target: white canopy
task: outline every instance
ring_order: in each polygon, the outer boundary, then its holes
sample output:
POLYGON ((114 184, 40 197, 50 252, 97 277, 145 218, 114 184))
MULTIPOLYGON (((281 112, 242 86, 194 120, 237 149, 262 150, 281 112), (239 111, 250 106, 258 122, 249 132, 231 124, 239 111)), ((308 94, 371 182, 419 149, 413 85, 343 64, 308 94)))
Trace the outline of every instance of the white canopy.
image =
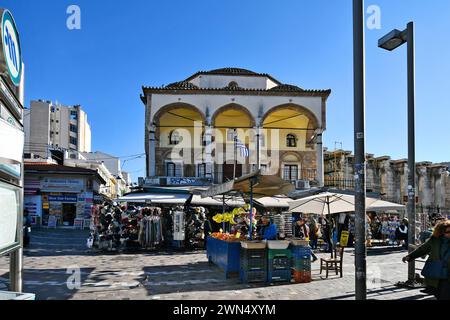
MULTIPOLYGON (((323 215, 347 212, 355 212, 355 196, 335 193, 324 193, 313 196, 290 202, 289 211, 295 213, 310 213, 323 215)), ((366 198, 366 211, 404 210, 405 206, 372 198, 366 198)))
MULTIPOLYGON (((223 198, 222 196, 210 197, 203 198, 199 195, 194 195, 191 202, 192 205, 203 206, 216 206, 220 207, 223 206, 223 198)), ((235 197, 231 198, 229 197, 225 197, 225 204, 231 207, 241 207, 245 205, 245 201, 240 197, 235 197)))
POLYGON ((258 199, 253 200, 260 205, 265 208, 288 208, 290 207, 289 202, 294 200, 290 198, 279 196, 281 197, 266 197, 258 199))
POLYGON ((165 204, 184 205, 191 196, 190 194, 164 193, 137 193, 135 194, 130 194, 122 197, 116 200, 118 202, 146 203, 150 201, 155 204, 165 204))

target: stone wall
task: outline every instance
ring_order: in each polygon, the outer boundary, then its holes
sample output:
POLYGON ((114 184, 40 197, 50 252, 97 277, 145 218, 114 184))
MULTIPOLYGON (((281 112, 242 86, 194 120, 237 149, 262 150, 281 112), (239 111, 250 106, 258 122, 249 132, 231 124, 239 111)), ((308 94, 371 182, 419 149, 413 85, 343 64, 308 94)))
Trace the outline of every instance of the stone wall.
MULTIPOLYGON (((367 166, 366 175, 368 192, 373 192, 378 193, 381 199, 401 204, 407 204, 408 172, 408 165, 407 160, 393 160, 388 156, 376 158, 372 155, 367 155, 367 166)), ((450 214, 450 174, 448 164, 434 164, 430 162, 417 163, 416 170, 416 194, 418 198, 417 211, 423 213, 437 213, 450 214)), ((349 180, 354 180, 353 173, 354 157, 350 152, 339 150, 332 152, 325 152, 325 164, 327 181, 333 183, 333 178, 349 180), (343 169, 347 166, 347 170, 343 169)), ((347 183, 344 189, 353 190, 355 184, 347 183)), ((338 184, 333 186, 329 184, 328 187, 342 187, 338 184)))

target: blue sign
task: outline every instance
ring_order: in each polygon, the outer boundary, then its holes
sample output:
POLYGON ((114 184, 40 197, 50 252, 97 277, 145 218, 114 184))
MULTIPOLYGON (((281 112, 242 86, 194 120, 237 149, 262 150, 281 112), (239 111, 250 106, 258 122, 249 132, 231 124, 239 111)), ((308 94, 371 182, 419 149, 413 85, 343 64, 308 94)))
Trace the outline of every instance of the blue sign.
POLYGON ((79 198, 75 195, 73 196, 67 195, 63 195, 59 196, 48 196, 48 201, 51 202, 56 202, 73 203, 77 203, 78 199, 79 198))
POLYGON ((19 36, 14 19, 11 13, 6 9, 3 13, 1 23, 1 32, 3 47, 3 52, 7 68, 11 79, 15 86, 19 86, 21 82, 22 72, 22 60, 21 49, 19 40, 19 36))

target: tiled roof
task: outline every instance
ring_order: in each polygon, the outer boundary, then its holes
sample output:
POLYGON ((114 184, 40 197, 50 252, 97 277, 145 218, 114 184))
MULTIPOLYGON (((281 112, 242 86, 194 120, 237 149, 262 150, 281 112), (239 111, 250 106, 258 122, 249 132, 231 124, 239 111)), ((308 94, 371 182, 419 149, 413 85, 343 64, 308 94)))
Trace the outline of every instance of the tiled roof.
POLYGON ((294 85, 284 84, 283 84, 270 89, 269 90, 269 91, 274 92, 301 92, 306 91, 301 88, 294 85))
POLYGON ((266 77, 278 84, 281 84, 277 79, 273 78, 270 74, 264 73, 258 73, 250 70, 239 68, 229 67, 225 67, 227 68, 213 69, 215 70, 205 71, 200 71, 191 76, 184 81, 189 81, 201 75, 214 75, 237 76, 247 76, 262 77, 266 77))
POLYGON ((179 81, 181 82, 177 82, 167 85, 166 88, 175 89, 199 89, 199 87, 195 85, 190 82, 186 81, 179 81))

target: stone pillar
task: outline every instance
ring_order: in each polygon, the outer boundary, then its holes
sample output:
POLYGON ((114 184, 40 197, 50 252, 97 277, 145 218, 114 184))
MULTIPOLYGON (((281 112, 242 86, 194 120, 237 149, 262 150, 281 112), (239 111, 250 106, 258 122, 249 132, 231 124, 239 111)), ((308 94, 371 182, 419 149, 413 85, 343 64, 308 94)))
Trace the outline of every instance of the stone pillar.
POLYGON ((205 151, 206 174, 207 179, 208 178, 213 179, 214 173, 214 168, 212 156, 212 134, 213 130, 211 126, 209 120, 205 130, 205 138, 206 142, 205 151))
POLYGON ((149 153, 149 176, 151 177, 155 177, 156 175, 156 138, 155 140, 156 127, 152 124, 150 128, 149 137, 149 153))
POLYGON ((316 149, 317 157, 316 155, 317 167, 317 180, 319 184, 319 187, 324 187, 324 162, 323 141, 323 130, 318 130, 316 133, 316 149))

